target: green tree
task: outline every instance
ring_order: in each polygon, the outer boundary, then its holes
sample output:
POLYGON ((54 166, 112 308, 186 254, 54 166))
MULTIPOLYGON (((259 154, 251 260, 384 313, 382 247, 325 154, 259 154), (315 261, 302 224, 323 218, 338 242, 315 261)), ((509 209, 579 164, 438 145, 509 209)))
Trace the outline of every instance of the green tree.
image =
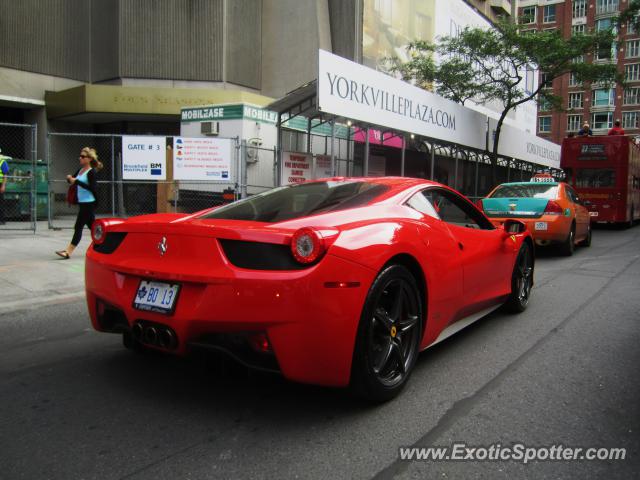
POLYGON ((580 81, 608 84, 622 80, 614 62, 606 63, 588 63, 586 55, 612 48, 615 37, 613 30, 578 34, 565 39, 559 31, 523 31, 522 26, 503 22, 496 29, 466 28, 456 36, 439 37, 435 44, 416 40, 407 47, 411 60, 404 62, 391 58, 391 70, 419 86, 433 90, 440 95, 462 104, 470 100, 480 104, 499 104, 501 109, 495 130, 493 148, 488 151, 493 167, 493 180, 495 184, 500 135, 505 120, 510 112, 522 104, 532 101, 544 102, 556 110, 561 109, 563 99, 553 93, 551 88, 553 80, 571 73, 580 81), (525 71, 538 68, 543 74, 535 91, 526 91, 524 87, 525 71))

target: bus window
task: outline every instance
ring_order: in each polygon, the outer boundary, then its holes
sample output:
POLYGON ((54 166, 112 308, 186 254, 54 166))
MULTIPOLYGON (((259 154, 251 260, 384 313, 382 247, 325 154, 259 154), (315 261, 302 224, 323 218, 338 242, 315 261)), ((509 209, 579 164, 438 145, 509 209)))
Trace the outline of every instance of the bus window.
POLYGON ((566 167, 562 170, 564 170, 565 176, 565 181, 570 184, 573 185, 574 185, 573 170, 571 167, 566 167))
POLYGON ((577 169, 576 182, 577 187, 588 188, 610 188, 615 187, 615 170, 606 168, 604 169, 577 169))

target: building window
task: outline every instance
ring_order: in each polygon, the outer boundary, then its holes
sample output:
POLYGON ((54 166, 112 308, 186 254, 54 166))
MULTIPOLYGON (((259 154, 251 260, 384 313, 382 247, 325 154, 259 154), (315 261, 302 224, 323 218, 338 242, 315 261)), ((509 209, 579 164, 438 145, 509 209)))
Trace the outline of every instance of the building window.
POLYGON ((612 128, 613 124, 613 112, 602 112, 598 113, 592 113, 592 128, 595 130, 604 130, 612 128))
POLYGON ((583 24, 572 25, 572 35, 585 34, 586 30, 586 26, 587 25, 583 24))
POLYGON ((636 81, 640 80, 640 64, 627 64, 629 65, 625 65, 625 77, 626 81, 636 81))
POLYGON ((569 86, 572 87, 578 86, 582 84, 581 83, 576 73, 574 72, 573 71, 570 75, 569 80, 569 86))
POLYGON ((622 127, 626 129, 638 129, 638 121, 640 118, 640 112, 636 111, 631 112, 622 112, 622 127))
POLYGON ((539 132, 542 133, 547 133, 551 132, 551 123, 552 117, 550 116, 543 116, 545 117, 540 117, 538 118, 539 126, 539 132))
POLYGON ((540 96, 538 96, 538 109, 541 111, 547 111, 551 110, 551 103, 547 98, 540 96))
POLYGON ((568 108, 570 109, 574 109, 583 108, 583 93, 579 92, 580 93, 569 93, 568 102, 568 108))
POLYGON ((556 21, 556 5, 554 4, 552 5, 545 5, 543 8, 543 22, 546 23, 552 23, 556 21))
POLYGON ((576 132, 581 129, 581 124, 582 116, 580 115, 568 115, 567 118, 567 130, 570 132, 576 132))
POLYGON ((540 72, 540 85, 546 85, 542 88, 551 88, 553 87, 553 83, 551 79, 549 78, 548 74, 544 72, 540 72))
POLYGON ((534 6, 523 7, 522 12, 521 19, 522 19, 521 23, 526 24, 531 24, 536 22, 536 14, 537 8, 538 7, 534 6))
POLYGON ((627 35, 632 35, 637 33, 635 26, 635 21, 637 20, 632 20, 634 21, 629 21, 627 24, 627 35))
POLYGON ((627 41, 626 44, 626 58, 635 58, 640 56, 640 40, 636 39, 636 40, 627 41))
POLYGON ((624 89, 624 105, 633 105, 640 104, 640 87, 632 87, 624 89))
POLYGON ((572 16, 575 20, 575 18, 579 18, 586 17, 586 7, 587 1, 585 0, 574 0, 572 3, 572 16))
POLYGON ((613 23, 612 18, 605 18, 597 20, 596 19, 595 26, 595 30, 597 31, 601 31, 610 29, 613 27, 613 23))
POLYGON ((596 53, 596 60, 616 60, 616 54, 614 46, 612 43, 607 43, 600 45, 599 43, 596 53))
POLYGON ((618 11, 619 5, 619 0, 596 0, 596 14, 607 13, 613 13, 618 11))
POLYGON ((592 107, 605 106, 611 106, 615 104, 615 88, 601 88, 593 90, 592 101, 592 107))

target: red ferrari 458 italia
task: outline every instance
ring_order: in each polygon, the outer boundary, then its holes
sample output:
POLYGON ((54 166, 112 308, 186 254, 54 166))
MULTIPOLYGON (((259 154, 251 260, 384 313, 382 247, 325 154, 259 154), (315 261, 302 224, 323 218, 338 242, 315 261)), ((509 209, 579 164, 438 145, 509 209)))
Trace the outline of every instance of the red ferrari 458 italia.
POLYGON ((497 228, 470 201, 450 188, 430 181, 406 178, 332 178, 277 188, 237 202, 194 214, 161 214, 95 221, 86 263, 86 294, 93 326, 100 332, 122 333, 125 347, 148 348, 181 355, 198 348, 222 351, 250 367, 280 372, 290 380, 332 386, 348 386, 368 398, 380 402, 394 397, 408 381, 419 352, 461 329, 503 304, 515 312, 526 309, 533 283, 534 247, 530 234, 519 220, 509 220, 497 228))

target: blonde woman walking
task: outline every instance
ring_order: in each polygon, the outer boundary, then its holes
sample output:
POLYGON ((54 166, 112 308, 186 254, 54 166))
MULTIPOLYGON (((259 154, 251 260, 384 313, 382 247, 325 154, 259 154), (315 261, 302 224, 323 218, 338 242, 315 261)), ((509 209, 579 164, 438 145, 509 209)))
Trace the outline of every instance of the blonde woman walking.
POLYGON ((74 228, 74 234, 70 244, 66 250, 56 251, 56 254, 64 259, 69 259, 82 238, 83 227, 87 226, 90 230, 95 218, 95 212, 97 197, 97 184, 96 175, 103 167, 94 148, 86 147, 81 150, 79 157, 79 162, 80 166, 74 175, 67 175, 67 181, 71 186, 75 185, 77 189, 77 195, 78 213, 74 228))

